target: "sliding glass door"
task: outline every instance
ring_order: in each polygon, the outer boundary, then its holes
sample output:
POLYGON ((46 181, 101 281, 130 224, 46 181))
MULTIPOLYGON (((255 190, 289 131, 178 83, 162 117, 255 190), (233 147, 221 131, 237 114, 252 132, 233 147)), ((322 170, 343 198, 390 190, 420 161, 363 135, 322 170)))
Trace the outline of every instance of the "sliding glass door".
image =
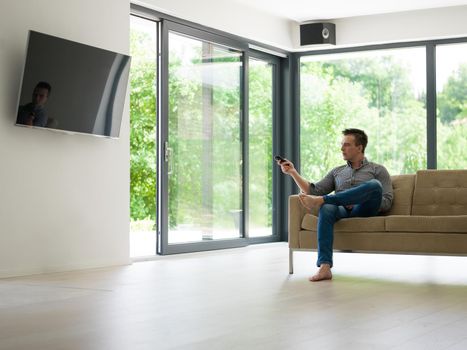
POLYGON ((161 29, 160 111, 159 146, 159 215, 157 250, 158 254, 168 254, 244 246, 254 243, 280 240, 273 230, 273 166, 272 153, 273 125, 278 93, 277 80, 279 60, 269 55, 251 52, 246 44, 230 38, 163 19, 161 29))
POLYGON ((162 116, 160 134, 160 167, 161 195, 160 222, 158 240, 158 253, 164 254, 242 246, 247 244, 244 238, 243 216, 244 200, 243 134, 244 96, 244 46, 225 38, 168 21, 163 21, 162 28, 161 82, 162 116))
POLYGON ((242 169, 241 116, 242 53, 237 50, 221 46, 174 32, 169 32, 169 78, 168 146, 166 150, 168 171, 168 244, 228 239, 241 237, 240 222, 242 211, 242 169))
POLYGON ((277 196, 273 192, 278 170, 273 161, 273 150, 279 147, 273 144, 279 102, 279 73, 280 59, 270 54, 250 49, 248 43, 235 37, 155 16, 134 4, 131 19, 131 48, 132 60, 131 83, 131 257, 189 252, 246 246, 253 243, 280 241, 276 223, 277 196))

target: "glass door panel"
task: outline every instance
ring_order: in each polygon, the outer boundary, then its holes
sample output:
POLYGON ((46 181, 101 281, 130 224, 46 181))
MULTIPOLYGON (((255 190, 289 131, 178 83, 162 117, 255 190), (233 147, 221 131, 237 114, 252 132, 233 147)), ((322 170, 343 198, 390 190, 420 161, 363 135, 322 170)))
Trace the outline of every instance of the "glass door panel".
POLYGON ((437 169, 467 169, 467 54, 467 44, 463 43, 462 44, 440 45, 436 47, 436 77, 437 99, 437 169))
POLYGON ((168 138, 166 153, 168 172, 168 244, 241 238, 242 190, 241 96, 242 53, 241 52, 169 31, 169 59, 168 81, 169 85, 168 138))
POLYGON ((157 46, 158 26, 156 22, 131 15, 130 20, 130 53, 132 57, 130 75, 130 123, 131 127, 130 138, 130 257, 137 257, 155 255, 156 251, 156 179, 157 175, 156 166, 156 138, 157 114, 156 109, 157 83, 157 46))
POLYGON ((273 65, 269 62, 254 58, 251 58, 249 62, 249 202, 248 229, 249 237, 255 237, 268 236, 272 235, 272 213, 273 209, 272 200, 272 156, 273 100, 273 65))

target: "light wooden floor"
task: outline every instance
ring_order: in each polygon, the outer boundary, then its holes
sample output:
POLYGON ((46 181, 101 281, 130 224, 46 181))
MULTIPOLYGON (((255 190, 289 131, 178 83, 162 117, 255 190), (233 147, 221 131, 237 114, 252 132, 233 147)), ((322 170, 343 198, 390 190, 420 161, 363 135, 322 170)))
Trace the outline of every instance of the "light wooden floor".
POLYGON ((354 254, 335 254, 335 278, 332 282, 310 283, 306 278, 313 272, 316 252, 297 252, 295 259, 295 275, 288 276, 288 251, 285 242, 238 249, 163 257, 122 267, 33 276, 0 280, 0 349, 69 350, 207 349, 425 349, 467 349, 467 258, 354 254))

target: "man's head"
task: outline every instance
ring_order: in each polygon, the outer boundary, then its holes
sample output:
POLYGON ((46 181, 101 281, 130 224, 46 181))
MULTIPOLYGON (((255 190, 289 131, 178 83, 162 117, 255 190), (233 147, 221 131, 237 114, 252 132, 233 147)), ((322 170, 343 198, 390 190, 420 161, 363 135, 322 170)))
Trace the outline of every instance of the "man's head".
POLYGON ((34 89, 32 96, 32 103, 37 107, 43 107, 47 101, 51 91, 51 87, 49 83, 45 82, 42 81, 37 84, 34 89))
POLYGON ((368 142, 368 138, 363 130, 350 128, 342 131, 343 137, 341 145, 341 149, 343 156, 344 160, 352 161, 362 160, 363 156, 366 146, 368 142))

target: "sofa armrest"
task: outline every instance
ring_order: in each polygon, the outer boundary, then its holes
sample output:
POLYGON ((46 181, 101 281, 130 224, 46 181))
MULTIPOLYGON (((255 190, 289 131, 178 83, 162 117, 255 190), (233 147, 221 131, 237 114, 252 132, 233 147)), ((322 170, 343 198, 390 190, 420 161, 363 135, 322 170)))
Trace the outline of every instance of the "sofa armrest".
POLYGON ((291 195, 289 197, 288 218, 288 222, 289 248, 299 248, 299 232, 301 229, 301 225, 303 218, 306 213, 306 209, 302 206, 299 200, 298 195, 291 195))

